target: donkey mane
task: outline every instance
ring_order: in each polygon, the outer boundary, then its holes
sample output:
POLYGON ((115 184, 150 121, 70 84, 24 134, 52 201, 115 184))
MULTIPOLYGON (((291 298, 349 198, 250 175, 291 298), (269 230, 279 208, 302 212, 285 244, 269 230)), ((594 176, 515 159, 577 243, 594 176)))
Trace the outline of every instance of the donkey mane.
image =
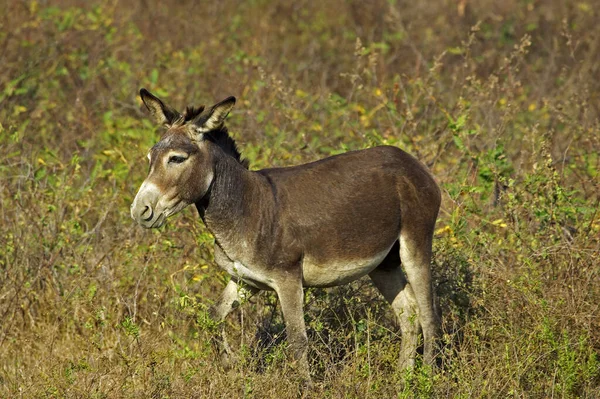
POLYGON ((183 115, 183 123, 186 123, 192 120, 198 116, 204 111, 205 107, 204 105, 201 105, 197 107, 190 106, 186 107, 186 109, 183 115))
POLYGON ((204 139, 212 142, 219 146, 224 152, 234 158, 247 169, 249 168, 249 164, 248 160, 242 157, 237 145, 233 139, 228 133, 228 129, 223 125, 221 128, 209 131, 203 135, 204 139))

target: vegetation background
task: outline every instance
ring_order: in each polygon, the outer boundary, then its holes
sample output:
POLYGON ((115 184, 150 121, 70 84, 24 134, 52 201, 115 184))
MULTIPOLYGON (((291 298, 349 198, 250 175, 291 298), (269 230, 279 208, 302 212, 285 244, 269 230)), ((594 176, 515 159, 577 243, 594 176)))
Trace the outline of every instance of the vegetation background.
POLYGON ((128 398, 233 397, 278 398, 491 397, 600 398, 600 220, 599 216, 600 90, 600 3, 596 0, 566 1, 516 0, 473 0, 185 1, 106 0, 4 1, 0 6, 0 398, 128 398), (262 293, 227 320, 229 335, 239 359, 231 370, 222 369, 209 341, 218 331, 206 314, 228 278, 213 262, 212 238, 191 208, 183 212, 158 231, 144 231, 129 218, 129 206, 147 171, 146 153, 161 132, 148 120, 137 93, 144 86, 180 109, 189 104, 213 103, 231 94, 239 100, 227 123, 253 168, 291 165, 350 150, 382 144, 398 145, 429 165, 445 192, 436 234, 433 266, 444 331, 438 372, 397 370, 396 361, 400 340, 391 312, 366 279, 339 288, 307 291, 305 303, 315 389, 302 392, 287 363, 283 324, 274 294, 262 293))

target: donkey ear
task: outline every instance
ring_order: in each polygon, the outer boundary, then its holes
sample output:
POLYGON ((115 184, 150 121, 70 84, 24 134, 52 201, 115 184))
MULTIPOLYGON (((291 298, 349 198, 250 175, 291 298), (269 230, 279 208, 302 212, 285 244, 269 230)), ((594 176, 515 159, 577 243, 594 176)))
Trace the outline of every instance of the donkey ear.
POLYGON ((219 128, 223 126, 225 119, 235 104, 236 100, 235 97, 231 96, 216 104, 207 112, 202 114, 195 119, 194 119, 193 123, 196 133, 205 133, 219 128))
POLYGON ((176 120, 180 118, 180 114, 174 109, 166 105, 157 97, 152 94, 143 87, 140 91, 140 96, 145 105, 149 110, 151 115, 158 124, 163 125, 170 125, 176 120))

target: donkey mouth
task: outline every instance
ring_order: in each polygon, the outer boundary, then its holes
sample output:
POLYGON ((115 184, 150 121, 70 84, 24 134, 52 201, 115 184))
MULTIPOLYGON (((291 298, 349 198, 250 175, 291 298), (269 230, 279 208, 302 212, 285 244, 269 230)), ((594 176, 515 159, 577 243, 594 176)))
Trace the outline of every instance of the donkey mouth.
POLYGON ((158 213, 153 210, 145 210, 141 215, 137 217, 133 217, 140 226, 147 229, 158 228, 162 226, 166 222, 167 216, 165 212, 158 213))
POLYGON ((158 228, 165 224, 166 218, 167 218, 165 213, 163 212, 157 217, 155 221, 148 226, 148 228, 158 228))
POLYGON ((131 217, 141 226, 147 229, 158 228, 164 225, 167 219, 180 211, 188 205, 188 203, 176 197, 175 197, 165 201, 159 201, 153 205, 137 205, 135 200, 131 207, 131 217))

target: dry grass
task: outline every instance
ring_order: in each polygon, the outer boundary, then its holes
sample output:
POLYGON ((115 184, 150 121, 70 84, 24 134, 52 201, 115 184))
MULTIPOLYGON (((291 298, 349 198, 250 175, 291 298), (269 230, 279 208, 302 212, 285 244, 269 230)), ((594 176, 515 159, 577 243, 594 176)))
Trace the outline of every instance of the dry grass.
POLYGON ((95 398, 170 397, 562 397, 600 397, 600 221, 599 217, 600 89, 598 2, 480 1, 340 1, 316 2, 222 1, 199 5, 192 1, 164 2, 149 8, 147 2, 110 0, 90 2, 62 0, 53 2, 21 1, 0 4, 0 265, 0 397, 91 397, 95 398), (283 324, 274 294, 262 294, 227 321, 239 359, 232 371, 222 370, 209 343, 216 330, 205 311, 218 296, 227 278, 212 261, 212 238, 190 208, 157 231, 141 231, 128 216, 129 205, 146 172, 145 152, 159 138, 135 94, 144 86, 182 107, 189 102, 208 104, 234 94, 239 100, 228 124, 253 168, 296 164, 343 151, 385 143, 403 147, 430 165, 445 193, 435 243, 436 288, 444 317, 444 338, 438 374, 432 376, 423 368, 407 374, 394 367, 400 340, 389 311, 367 280, 331 290, 308 290, 306 304, 315 388, 304 392, 286 360, 283 324))

